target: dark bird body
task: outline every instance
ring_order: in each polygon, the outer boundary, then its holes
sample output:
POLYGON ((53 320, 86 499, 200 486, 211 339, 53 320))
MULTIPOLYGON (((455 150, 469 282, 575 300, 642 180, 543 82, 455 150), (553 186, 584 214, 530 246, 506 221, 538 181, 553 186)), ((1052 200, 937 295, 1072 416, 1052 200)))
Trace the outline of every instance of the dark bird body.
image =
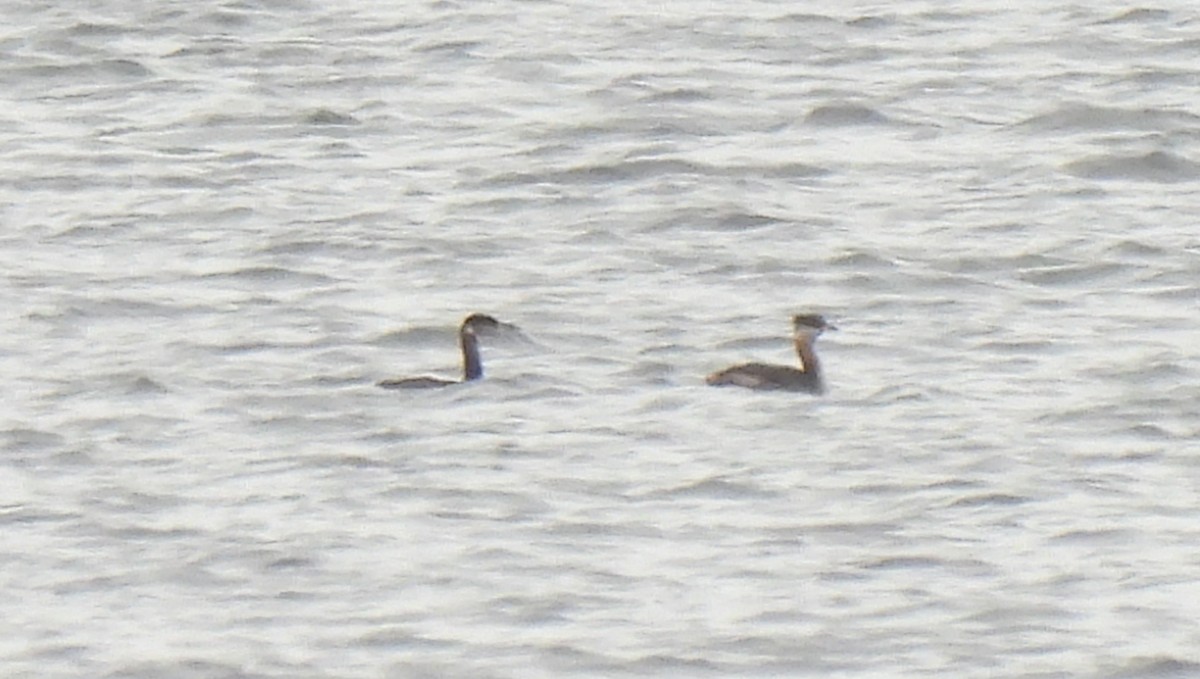
POLYGON ((825 330, 836 330, 821 316, 813 313, 793 316, 793 339, 800 362, 800 368, 762 363, 749 363, 733 366, 708 375, 706 379, 707 384, 717 386, 731 385, 758 390, 778 390, 802 392, 819 395, 826 391, 820 362, 814 348, 816 338, 825 330))

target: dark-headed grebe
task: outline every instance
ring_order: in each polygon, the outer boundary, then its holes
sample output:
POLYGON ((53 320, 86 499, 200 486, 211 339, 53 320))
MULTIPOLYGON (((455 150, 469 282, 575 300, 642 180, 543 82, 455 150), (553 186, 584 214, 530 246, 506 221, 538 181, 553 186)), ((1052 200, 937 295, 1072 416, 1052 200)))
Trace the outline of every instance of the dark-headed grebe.
MULTIPOLYGON (((510 326, 486 314, 473 313, 464 319, 459 328, 459 340, 463 357, 463 382, 477 380, 484 377, 479 348, 479 338, 510 326)), ((462 383, 435 377, 423 376, 421 377, 401 378, 379 381, 378 386, 387 389, 414 389, 443 387, 462 383)))
POLYGON ((793 315, 793 337, 801 365, 799 369, 787 366, 758 363, 749 363, 730 367, 707 376, 706 381, 709 385, 734 385, 752 389, 798 391, 821 395, 825 390, 820 364, 814 349, 815 340, 824 330, 837 330, 820 315, 814 314, 793 315))

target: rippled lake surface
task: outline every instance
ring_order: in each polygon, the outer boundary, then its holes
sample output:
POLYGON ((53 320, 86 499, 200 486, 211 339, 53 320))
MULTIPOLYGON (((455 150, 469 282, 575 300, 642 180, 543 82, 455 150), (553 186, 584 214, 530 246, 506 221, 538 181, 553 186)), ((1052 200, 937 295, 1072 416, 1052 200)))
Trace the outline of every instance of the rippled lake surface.
POLYGON ((286 0, 6 6, 0 37, 0 236, 3 408, 0 412, 0 667, 6 677, 605 677, 694 676, 1187 677, 1200 673, 1200 358, 1200 66, 1200 14, 1192 4, 903 3, 437 2, 345 5, 286 0), (801 310, 823 313, 841 328, 820 339, 830 392, 825 397, 706 387, 703 375, 738 361, 794 362, 787 319, 801 310), (432 392, 381 391, 374 383, 395 375, 458 373, 457 323, 476 310, 519 325, 523 334, 485 348, 486 380, 432 392))

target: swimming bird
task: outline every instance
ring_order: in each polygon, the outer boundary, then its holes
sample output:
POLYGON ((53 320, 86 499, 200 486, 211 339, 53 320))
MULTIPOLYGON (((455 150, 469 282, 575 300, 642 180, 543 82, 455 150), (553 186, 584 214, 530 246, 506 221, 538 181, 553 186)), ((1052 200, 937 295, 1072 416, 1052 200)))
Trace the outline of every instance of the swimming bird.
POLYGON ((824 330, 837 330, 819 314, 801 314, 793 316, 793 339, 801 364, 799 369, 788 366, 757 363, 750 363, 733 366, 706 376, 706 383, 713 386, 733 385, 760 390, 783 390, 822 394, 825 390, 820 363, 814 348, 815 340, 824 330))
POLYGON ((461 381, 451 380, 428 376, 389 379, 378 382, 378 386, 387 389, 418 389, 443 387, 481 379, 483 375, 479 341, 481 336, 488 336, 500 330, 514 327, 485 314, 472 313, 463 320, 459 328, 458 336, 463 358, 463 377, 461 381))

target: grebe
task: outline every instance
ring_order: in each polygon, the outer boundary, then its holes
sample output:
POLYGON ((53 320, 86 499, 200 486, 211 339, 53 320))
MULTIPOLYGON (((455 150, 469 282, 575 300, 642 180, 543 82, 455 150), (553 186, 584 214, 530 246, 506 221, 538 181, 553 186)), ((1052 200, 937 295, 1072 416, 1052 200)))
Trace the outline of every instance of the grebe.
POLYGON ((505 328, 513 327, 485 314, 473 313, 465 318, 460 326, 458 335, 463 357, 463 377, 462 382, 427 376, 391 379, 378 382, 378 386, 387 389, 415 389, 443 387, 478 380, 483 377, 483 371, 479 348, 479 338, 505 328))
POLYGON ((711 386, 734 385, 752 389, 798 391, 821 395, 825 390, 820 364, 814 349, 815 340, 824 330, 837 330, 835 326, 828 324, 820 314, 802 314, 793 316, 793 339, 801 364, 799 369, 787 366, 758 363, 748 363, 730 367, 707 376, 706 381, 711 386))

